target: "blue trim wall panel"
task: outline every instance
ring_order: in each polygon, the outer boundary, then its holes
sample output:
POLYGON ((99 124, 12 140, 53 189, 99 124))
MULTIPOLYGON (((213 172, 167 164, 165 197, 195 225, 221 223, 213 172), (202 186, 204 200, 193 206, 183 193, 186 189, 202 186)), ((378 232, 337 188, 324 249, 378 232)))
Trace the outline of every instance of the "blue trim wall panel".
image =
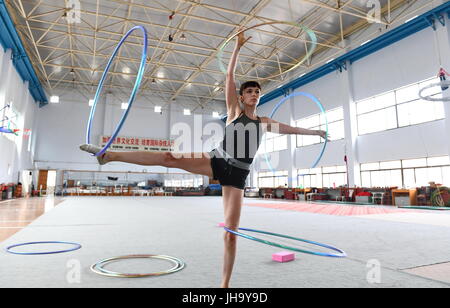
POLYGON ((270 101, 286 94, 288 90, 298 88, 337 70, 345 69, 345 65, 349 62, 350 64, 359 60, 371 54, 397 42, 430 26, 434 28, 435 22, 439 22, 439 18, 446 14, 450 16, 450 2, 446 2, 432 10, 392 30, 353 50, 337 58, 330 62, 307 74, 290 82, 283 86, 263 96, 260 101, 260 106, 270 101))
POLYGON ((5 51, 7 49, 12 49, 12 58, 13 64, 23 81, 29 81, 29 91, 34 100, 39 103, 39 106, 47 105, 48 101, 47 97, 27 54, 20 38, 16 30, 13 22, 10 16, 4 1, 0 0, 0 43, 5 51))

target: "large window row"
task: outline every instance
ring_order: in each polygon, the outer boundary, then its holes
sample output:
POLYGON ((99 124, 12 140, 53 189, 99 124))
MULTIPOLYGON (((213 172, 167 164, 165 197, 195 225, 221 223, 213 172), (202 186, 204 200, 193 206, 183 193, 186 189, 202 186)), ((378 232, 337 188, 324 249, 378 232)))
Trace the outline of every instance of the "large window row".
MULTIPOLYGON (((450 160, 449 156, 423 158, 361 164, 361 187, 395 187, 412 188, 426 186, 431 182, 448 186, 450 186, 450 160)), ((337 187, 347 185, 348 180, 345 166, 335 166, 333 167, 323 167, 311 169, 298 169, 295 175, 297 179, 297 187, 303 188, 314 187, 337 187)), ((287 171, 278 171, 274 172, 264 172, 258 174, 258 187, 284 187, 288 182, 288 175, 287 171)))
MULTIPOLYGON (((345 166, 334 166, 332 167, 325 167, 310 169, 297 169, 293 176, 297 178, 297 187, 301 188, 314 187, 337 187, 347 185, 347 175, 345 166)), ((288 171, 276 171, 274 172, 262 172, 257 174, 258 182, 258 187, 270 187, 274 188, 279 187, 287 187, 288 183, 288 171)))
MULTIPOLYGON (((419 90, 430 84, 439 82, 439 78, 433 78, 407 86, 379 95, 357 102, 356 103, 357 116, 358 134, 360 135, 392 129, 423 123, 446 118, 445 114, 443 102, 436 102, 426 101, 419 98, 419 90)), ((431 89, 431 91, 425 94, 435 97, 442 95, 439 86, 431 89)))
POLYGON ((361 164, 361 185, 364 187, 392 187, 394 186, 408 188, 412 188, 426 186, 431 182, 442 184, 446 186, 450 186, 450 161, 448 156, 442 156, 440 157, 435 157, 393 161, 361 164))

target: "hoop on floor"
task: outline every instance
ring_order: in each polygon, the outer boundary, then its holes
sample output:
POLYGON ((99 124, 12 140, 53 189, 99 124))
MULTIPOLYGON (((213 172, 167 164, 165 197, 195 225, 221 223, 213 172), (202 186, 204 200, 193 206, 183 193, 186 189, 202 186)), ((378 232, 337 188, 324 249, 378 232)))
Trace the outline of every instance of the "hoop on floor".
POLYGON ((41 242, 31 242, 12 245, 6 248, 6 251, 12 254, 25 255, 36 255, 55 254, 69 252, 77 250, 81 248, 82 247, 80 244, 76 243, 69 242, 55 241, 43 241, 41 242), (21 246, 31 245, 35 245, 37 244, 62 244, 73 245, 74 247, 70 249, 56 251, 44 252, 15 252, 10 249, 21 246))
MULTIPOLYGON (((423 93, 426 90, 436 87, 442 87, 440 88, 446 87, 450 87, 450 81, 446 80, 445 80, 438 83, 434 83, 427 86, 423 88, 419 91, 419 97, 424 100, 429 101, 435 101, 446 102, 450 101, 450 96, 449 96, 445 98, 441 97, 442 98, 435 98, 431 96, 424 96, 423 93)), ((448 91, 448 88, 447 90, 444 91, 448 91)), ((435 95, 437 94, 432 94, 435 95)))
MULTIPOLYGON (((326 132, 326 136, 322 147, 320 152, 318 156, 312 165, 309 169, 315 168, 321 159, 325 151, 328 141, 328 121, 326 116, 326 112, 323 106, 319 100, 313 95, 309 93, 303 92, 294 92, 282 99, 274 108, 268 118, 273 118, 275 114, 281 106, 291 98, 298 96, 303 96, 308 98, 315 102, 319 108, 325 120, 326 132)), ((273 173, 275 171, 269 161, 267 153, 264 153, 264 155, 266 162, 270 169, 273 173)), ((265 135, 265 140, 267 140, 267 135, 265 135)), ((302 176, 305 174, 300 174, 297 176, 302 176)))
POLYGON ((334 247, 330 245, 320 243, 308 240, 281 234, 258 230, 243 228, 238 228, 240 230, 259 233, 268 235, 290 239, 307 243, 326 248, 330 249, 337 252, 336 254, 330 253, 318 252, 301 249, 280 244, 272 242, 258 238, 239 232, 223 227, 226 231, 239 236, 262 243, 268 245, 273 246, 292 251, 320 256, 340 258, 346 257, 348 255, 344 251, 338 248, 334 247))
POLYGON ((161 255, 129 255, 127 256, 123 256, 106 259, 99 262, 91 266, 91 270, 95 273, 102 275, 111 277, 130 278, 139 278, 153 276, 158 276, 170 274, 179 271, 185 267, 185 263, 181 260, 177 258, 169 256, 161 255), (138 274, 122 273, 110 271, 103 268, 105 265, 114 261, 128 259, 136 259, 138 258, 148 258, 161 259, 166 260, 172 262, 175 266, 165 271, 150 273, 138 274))
POLYGON ((297 68, 307 60, 314 52, 316 48, 317 44, 317 37, 313 31, 304 25, 293 22, 285 21, 275 21, 271 22, 267 22, 258 24, 247 28, 237 32, 225 41, 219 49, 217 56, 218 61, 220 70, 226 75, 227 71, 223 64, 223 50, 229 43, 232 40, 240 34, 251 29, 267 25, 278 24, 282 24, 294 26, 299 28, 307 33, 310 38, 311 42, 311 47, 307 51, 305 56, 296 64, 285 71, 281 72, 282 73, 272 75, 267 77, 259 78, 256 79, 262 80, 273 79, 289 72, 297 68))
POLYGON ((135 83, 131 94, 128 103, 128 107, 124 113, 109 141, 106 144, 100 152, 93 155, 95 156, 99 156, 105 153, 119 133, 128 115, 130 109, 138 91, 144 75, 147 57, 148 43, 148 39, 147 30, 142 26, 136 26, 127 32, 127 33, 121 40, 111 56, 106 67, 106 68, 98 85, 93 105, 91 110, 87 127, 86 143, 90 145, 91 137, 90 139, 92 124, 99 97, 101 93, 103 86, 104 82, 109 71, 113 61, 117 54, 120 48, 124 43, 127 38, 131 35, 131 33, 138 29, 142 31, 144 37, 142 55, 139 69, 135 83))

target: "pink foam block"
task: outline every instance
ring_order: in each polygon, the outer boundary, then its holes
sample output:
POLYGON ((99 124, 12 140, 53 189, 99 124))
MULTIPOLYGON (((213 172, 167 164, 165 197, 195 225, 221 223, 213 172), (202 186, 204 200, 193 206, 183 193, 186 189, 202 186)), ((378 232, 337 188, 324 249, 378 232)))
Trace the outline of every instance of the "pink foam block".
POLYGON ((278 262, 286 262, 293 261, 295 258, 295 254, 291 252, 281 251, 283 252, 274 253, 272 256, 272 260, 278 262))
POLYGON ((225 227, 225 223, 222 222, 218 224, 218 227, 225 227))

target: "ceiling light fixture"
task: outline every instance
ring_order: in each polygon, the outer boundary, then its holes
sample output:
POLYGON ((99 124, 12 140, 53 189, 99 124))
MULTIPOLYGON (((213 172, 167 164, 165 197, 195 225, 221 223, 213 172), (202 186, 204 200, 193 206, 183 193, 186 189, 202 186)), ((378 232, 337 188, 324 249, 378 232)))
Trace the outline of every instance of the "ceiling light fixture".
POLYGON ((415 16, 406 20, 404 23, 407 23, 412 20, 418 17, 418 15, 415 16))
POLYGON ((50 103, 52 103, 56 104, 60 102, 60 100, 59 96, 51 96, 50 99, 50 103))

